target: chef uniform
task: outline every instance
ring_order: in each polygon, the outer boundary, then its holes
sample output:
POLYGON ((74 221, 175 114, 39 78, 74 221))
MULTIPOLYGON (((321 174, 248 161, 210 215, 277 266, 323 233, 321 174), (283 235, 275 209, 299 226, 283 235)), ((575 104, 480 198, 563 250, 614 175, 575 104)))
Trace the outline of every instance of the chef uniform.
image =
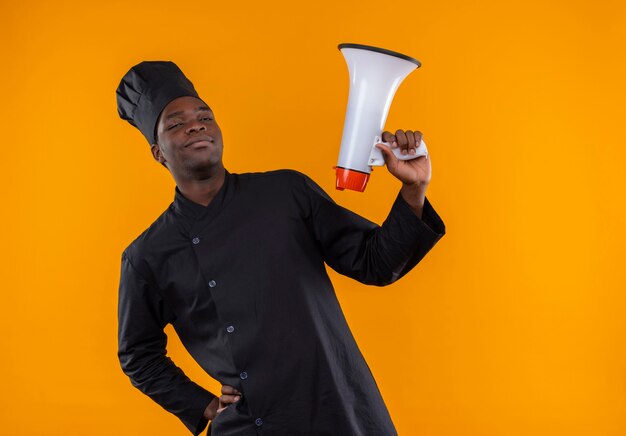
MULTIPOLYGON (((233 386, 241 392, 241 400, 228 406, 212 420, 207 433, 216 436, 384 436, 397 434, 374 379, 349 329, 324 265, 367 285, 383 286, 394 282, 411 270, 445 233, 445 225, 426 198, 420 219, 398 193, 385 222, 380 226, 336 204, 312 179, 297 171, 281 170, 268 172, 237 174, 226 171, 225 183, 207 207, 189 200, 175 187, 173 203, 123 251, 119 292, 119 360, 131 383, 171 413, 175 414, 195 436, 201 433, 208 423, 202 414, 215 395, 190 380, 166 354, 165 326, 171 323, 187 350, 208 374, 223 384, 233 386)), ((155 124, 161 111, 172 99, 187 95, 197 96, 192 84, 172 62, 143 62, 126 73, 117 91, 119 115, 140 129, 150 144, 154 143, 155 124)))

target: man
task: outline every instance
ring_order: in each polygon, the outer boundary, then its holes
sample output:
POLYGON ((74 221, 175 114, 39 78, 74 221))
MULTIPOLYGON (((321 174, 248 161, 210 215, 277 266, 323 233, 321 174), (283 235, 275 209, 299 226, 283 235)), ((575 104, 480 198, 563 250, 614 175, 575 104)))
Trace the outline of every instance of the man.
MULTIPOLYGON (((424 195, 432 173, 428 156, 400 162, 386 146, 381 145, 389 171, 403 183, 386 221, 381 227, 337 205, 319 186, 300 172, 285 170, 264 173, 230 174, 222 163, 223 139, 213 112, 174 63, 157 61, 137 64, 124 76, 117 90, 118 113, 141 131, 150 144, 153 157, 170 171, 176 184, 174 201, 158 219, 123 251, 119 295, 119 360, 131 383, 177 417, 197 436, 211 420, 207 434, 216 436, 385 435, 397 434, 371 373, 350 332, 325 269, 325 263, 337 271, 363 283, 381 286, 394 282, 413 268, 445 233, 445 226, 424 195), (167 338, 162 328, 171 322, 185 347, 204 370, 223 385, 220 398, 191 381, 166 355, 167 338)), ((397 131, 395 135, 384 131, 383 139, 412 154, 421 138, 420 132, 397 131)))

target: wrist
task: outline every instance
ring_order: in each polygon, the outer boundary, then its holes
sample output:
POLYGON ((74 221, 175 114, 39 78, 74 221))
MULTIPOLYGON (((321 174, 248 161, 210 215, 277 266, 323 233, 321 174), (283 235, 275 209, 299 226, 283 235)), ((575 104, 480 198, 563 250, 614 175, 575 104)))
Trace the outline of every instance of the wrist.
POLYGON ((418 217, 421 218, 424 204, 425 200, 425 194, 428 183, 417 183, 407 184, 403 184, 400 192, 404 200, 418 217))
POLYGON ((404 181, 402 184, 402 189, 404 189, 408 191, 417 192, 421 191, 425 192, 427 188, 428 184, 428 182, 416 181, 418 182, 405 183, 404 181))
POLYGON ((206 408, 203 415, 206 419, 211 420, 216 416, 217 409, 219 404, 219 398, 215 397, 209 404, 206 408))
POLYGON ((401 192, 406 201, 412 203, 419 202, 423 202, 425 195, 426 190, 428 186, 428 183, 416 182, 414 183, 403 183, 401 188, 401 192))

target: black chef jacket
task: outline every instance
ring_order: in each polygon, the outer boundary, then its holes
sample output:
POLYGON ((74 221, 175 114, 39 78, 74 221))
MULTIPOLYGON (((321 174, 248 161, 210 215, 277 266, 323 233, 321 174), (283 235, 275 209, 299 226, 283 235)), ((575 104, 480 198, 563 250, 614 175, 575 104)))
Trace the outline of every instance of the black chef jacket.
POLYGON ((264 173, 226 174, 224 185, 207 207, 186 199, 176 187, 174 201, 158 219, 123 251, 119 295, 119 360, 132 384, 182 421, 195 436, 208 425, 202 414, 214 395, 190 380, 167 356, 165 326, 170 322, 190 354, 208 374, 223 384, 234 386, 242 392, 241 400, 229 406, 212 421, 207 433, 217 436, 350 436, 355 435, 382 436, 397 434, 376 383, 350 332, 324 265, 366 284, 381 286, 392 283, 413 268, 445 233, 444 224, 426 198, 421 219, 417 217, 399 193, 385 222, 379 226, 336 204, 321 188, 305 175, 289 169, 264 173))

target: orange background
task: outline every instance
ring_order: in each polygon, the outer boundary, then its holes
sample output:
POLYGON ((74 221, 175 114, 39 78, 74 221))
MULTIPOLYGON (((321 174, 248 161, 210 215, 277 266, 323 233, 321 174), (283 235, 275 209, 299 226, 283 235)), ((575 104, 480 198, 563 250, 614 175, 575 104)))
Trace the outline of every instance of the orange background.
MULTIPOLYGON (((335 191, 332 166, 336 164, 348 93, 348 72, 337 43, 352 42, 389 48, 420 59, 424 65, 403 81, 392 104, 386 129, 421 129, 431 154, 434 176, 426 194, 447 225, 447 234, 424 260, 400 282, 386 288, 367 287, 333 273, 332 278, 355 337, 374 374, 400 435, 444 436, 585 435, 626 435, 625 273, 623 268, 626 216, 624 203, 626 144, 624 132, 626 7, 623 1, 402 1, 234 2, 144 0, 132 2, 22 1, 0 5, 2 122, 2 296, 0 435, 186 435, 183 424, 131 386, 116 360, 117 296, 121 250, 162 212, 173 199, 174 183, 168 172, 152 159, 142 134, 116 115, 115 89, 126 70, 142 60, 172 60, 180 66, 214 110, 224 136, 226 166, 232 173, 292 167, 311 176, 339 203, 375 221, 382 222, 400 186, 383 168, 375 171, 365 194, 335 191)), ((193 380, 216 392, 219 388, 190 358, 172 334, 168 352, 193 380)))

